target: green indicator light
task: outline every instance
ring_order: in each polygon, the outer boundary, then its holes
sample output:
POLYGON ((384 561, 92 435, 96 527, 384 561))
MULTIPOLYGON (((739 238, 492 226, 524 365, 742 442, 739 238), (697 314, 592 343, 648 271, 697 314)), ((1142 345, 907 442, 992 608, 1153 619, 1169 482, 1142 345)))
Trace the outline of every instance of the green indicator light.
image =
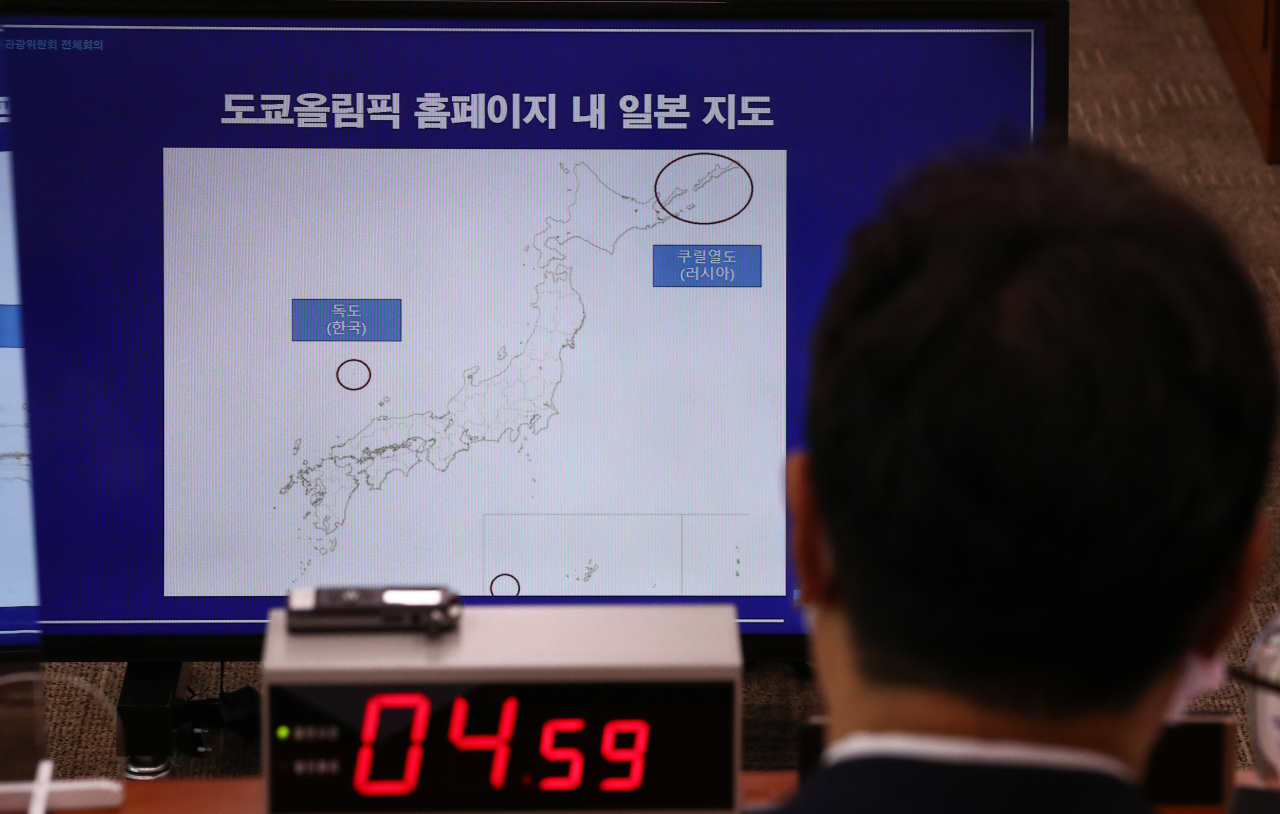
POLYGON ((281 725, 276 730, 276 737, 281 741, 287 741, 290 735, 290 728, 285 725, 281 725))

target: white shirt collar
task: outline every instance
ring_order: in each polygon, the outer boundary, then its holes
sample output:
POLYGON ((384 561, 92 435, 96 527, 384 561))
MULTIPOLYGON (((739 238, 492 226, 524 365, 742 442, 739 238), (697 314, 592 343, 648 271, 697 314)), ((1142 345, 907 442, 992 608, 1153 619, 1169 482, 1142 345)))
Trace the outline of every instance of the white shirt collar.
POLYGON ((1135 780, 1132 772, 1121 760, 1103 753, 1079 748, 1015 741, 1004 741, 950 736, 892 732, 877 733, 854 732, 830 744, 824 751, 822 761, 826 765, 862 758, 895 758, 949 763, 1010 766, 1082 771, 1105 774, 1132 784, 1135 780))

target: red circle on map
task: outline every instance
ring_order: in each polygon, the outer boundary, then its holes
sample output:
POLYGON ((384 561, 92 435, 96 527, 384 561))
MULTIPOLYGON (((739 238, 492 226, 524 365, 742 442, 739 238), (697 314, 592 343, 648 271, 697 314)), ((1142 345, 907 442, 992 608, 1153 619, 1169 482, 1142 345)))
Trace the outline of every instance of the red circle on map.
POLYGON ((710 152, 696 152, 680 156, 667 163, 659 172, 655 178, 654 186, 655 202, 661 209, 673 218, 682 222, 697 225, 711 225, 725 222, 742 213, 749 205, 754 195, 754 181, 745 167, 741 163, 726 155, 710 152), (749 188, 747 199, 739 210, 728 216, 717 220, 707 221, 699 221, 683 218, 667 209, 663 204, 659 192, 659 182, 664 172, 678 162, 697 156, 712 156, 725 159, 740 168, 748 180, 749 188))
POLYGON ((352 358, 344 361, 340 364, 335 372, 335 377, 341 387, 350 391, 357 391, 363 389, 368 386, 372 377, 371 370, 367 364, 359 359, 352 358), (353 364, 364 367, 365 375, 364 382, 358 386, 351 386, 344 382, 342 373, 343 367, 353 364))
POLYGON ((500 578, 507 577, 515 582, 516 591, 515 594, 501 594, 504 596, 519 596, 521 588, 519 581, 515 576, 509 573, 500 573, 492 579, 489 587, 491 596, 499 596, 494 591, 495 585, 500 578))

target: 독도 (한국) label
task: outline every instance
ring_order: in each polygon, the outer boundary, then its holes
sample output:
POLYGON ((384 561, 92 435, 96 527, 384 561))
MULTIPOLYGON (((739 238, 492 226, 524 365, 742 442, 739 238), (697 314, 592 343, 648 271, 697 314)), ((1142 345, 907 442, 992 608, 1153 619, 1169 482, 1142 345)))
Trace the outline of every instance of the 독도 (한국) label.
POLYGON ((292 341, 384 342, 401 342, 401 299, 292 299, 292 341))

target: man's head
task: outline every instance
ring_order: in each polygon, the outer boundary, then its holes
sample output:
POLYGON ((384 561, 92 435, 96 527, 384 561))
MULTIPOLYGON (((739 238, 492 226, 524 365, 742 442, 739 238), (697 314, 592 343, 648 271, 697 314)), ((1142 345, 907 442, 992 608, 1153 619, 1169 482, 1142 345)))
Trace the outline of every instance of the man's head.
POLYGON ((1059 149, 926 170, 889 197, 884 214, 853 237, 844 271, 832 289, 814 343, 808 423, 809 458, 801 483, 791 483, 801 545, 821 545, 832 559, 829 602, 847 612, 861 672, 872 681, 944 689, 993 708, 1046 717, 1123 709, 1181 660, 1220 612, 1221 596, 1235 585, 1266 477, 1276 412, 1276 382, 1264 322, 1250 283, 1223 236, 1202 216, 1137 173, 1096 155, 1059 149))

